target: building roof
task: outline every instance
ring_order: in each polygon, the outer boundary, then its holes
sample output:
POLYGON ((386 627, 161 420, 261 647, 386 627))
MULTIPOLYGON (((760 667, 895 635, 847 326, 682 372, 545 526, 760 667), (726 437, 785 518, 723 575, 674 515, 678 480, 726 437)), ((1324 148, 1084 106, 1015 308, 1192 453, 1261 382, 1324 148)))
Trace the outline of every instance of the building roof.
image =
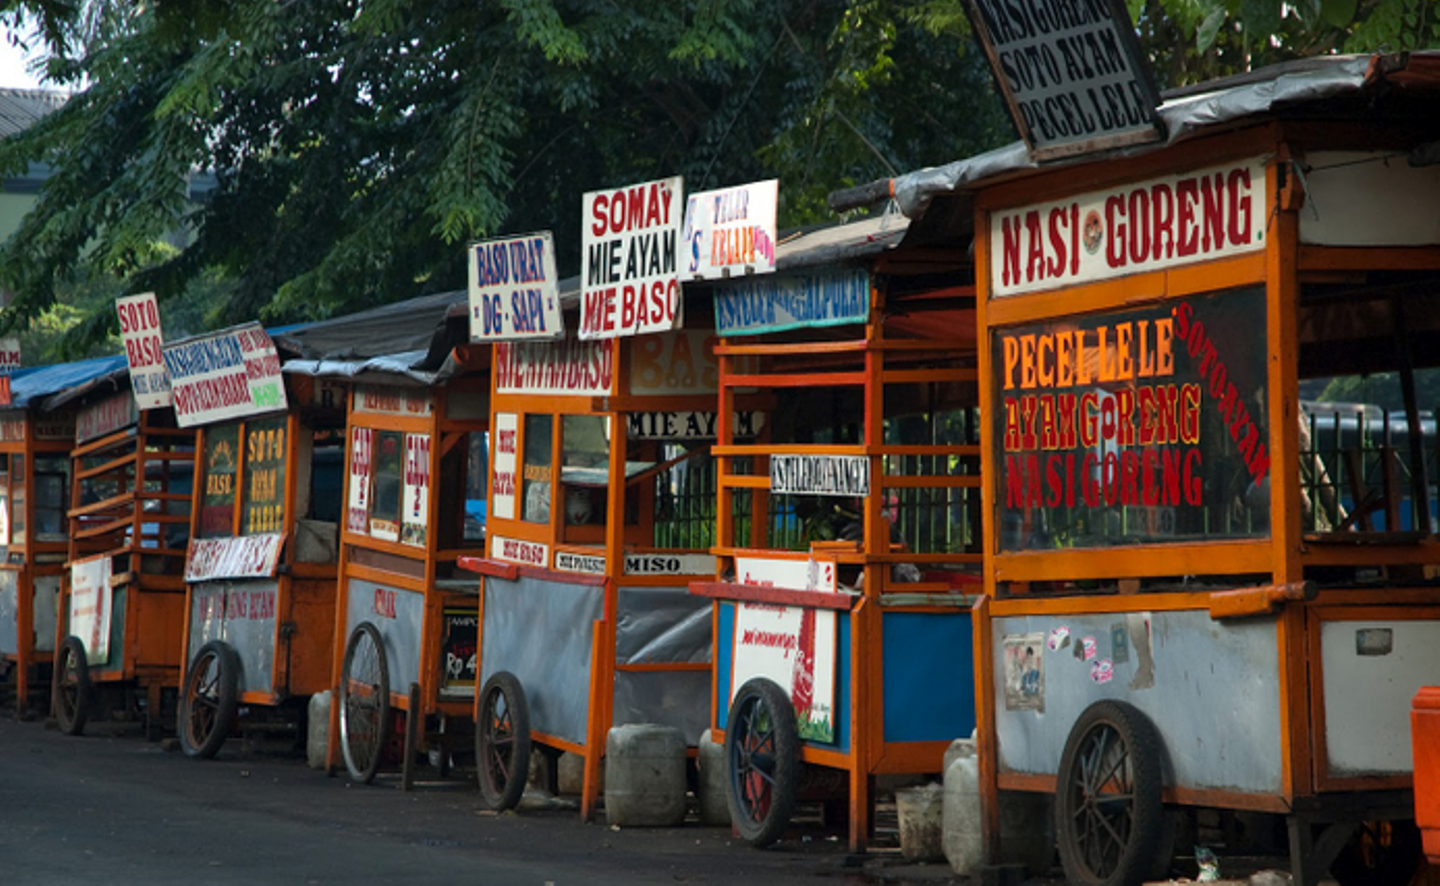
POLYGON ((0 139, 8 138, 25 130, 45 116, 63 106, 70 96, 67 92, 0 88, 0 139))

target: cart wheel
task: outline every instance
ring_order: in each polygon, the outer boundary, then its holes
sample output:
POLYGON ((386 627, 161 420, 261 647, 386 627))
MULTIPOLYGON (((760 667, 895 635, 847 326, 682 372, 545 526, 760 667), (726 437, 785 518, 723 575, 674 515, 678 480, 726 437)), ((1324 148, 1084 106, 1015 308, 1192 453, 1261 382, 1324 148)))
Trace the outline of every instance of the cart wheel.
POLYGON ((356 627, 349 638, 344 656, 339 694, 339 719, 341 746, 346 766, 353 780, 366 784, 372 781, 378 769, 382 750, 388 735, 391 712, 388 661, 380 634, 372 623, 364 622, 356 627))
POLYGON ((1387 886, 1410 883, 1419 865, 1422 853, 1422 837, 1414 822, 1408 819, 1388 822, 1364 822, 1356 834, 1342 849, 1331 866, 1331 873, 1340 886, 1387 886))
POLYGON ((187 756, 200 759, 212 758, 224 743, 234 724, 238 709, 239 659, 233 648, 222 641, 209 641, 202 646, 187 671, 177 721, 177 730, 182 748, 187 756))
POLYGON ((62 732, 68 735, 81 735, 86 723, 91 705, 92 688, 83 641, 74 636, 68 636, 56 652, 53 681, 53 705, 57 721, 62 732))
POLYGON ((1110 700, 1094 703, 1081 714, 1067 739, 1057 780, 1056 835, 1061 861, 1069 882, 1094 886, 1134 886, 1146 880, 1163 862, 1160 858, 1164 824, 1161 797, 1160 739, 1150 721, 1131 704, 1110 700))
POLYGON ((509 672, 497 672, 486 681, 477 703, 477 720, 475 738, 477 777, 482 796, 495 811, 503 811, 515 807, 523 795, 530 768, 531 739, 528 706, 524 692, 517 678, 509 672))
POLYGON ((725 757, 728 762, 727 797, 732 823, 737 833, 753 846, 764 847, 778 840, 788 825, 795 801, 798 772, 798 736, 793 705, 783 689, 769 679, 755 678, 741 686, 729 711, 725 736, 725 757))

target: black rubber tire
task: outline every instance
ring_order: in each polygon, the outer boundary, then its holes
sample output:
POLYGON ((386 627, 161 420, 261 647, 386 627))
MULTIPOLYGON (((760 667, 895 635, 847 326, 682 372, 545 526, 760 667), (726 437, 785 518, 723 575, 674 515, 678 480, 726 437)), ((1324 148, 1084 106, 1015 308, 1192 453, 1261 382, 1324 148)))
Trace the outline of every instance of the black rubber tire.
POLYGON ((1165 823, 1161 797, 1162 780, 1161 741, 1152 723, 1131 704, 1106 699, 1090 705, 1077 720, 1067 739, 1057 779, 1056 816, 1056 843, 1068 883, 1089 886, 1138 886, 1170 860, 1161 858, 1165 823))
POLYGON ((77 736, 82 734, 92 706, 93 688, 90 678, 84 643, 76 636, 69 636, 62 643, 55 655, 52 684, 52 704, 55 716, 61 732, 68 735, 77 736))
POLYGON ((514 808, 523 796, 530 770, 531 740, 528 703, 519 680, 511 673, 502 671, 494 674, 487 680, 477 699, 475 741, 477 779, 482 796, 494 811, 503 811, 514 808))
POLYGON ((799 743, 794 707, 789 697, 779 685, 765 678, 754 678, 742 685, 729 710, 725 734, 725 758, 727 762, 726 794, 733 827, 740 837, 757 848, 772 844, 782 836, 789 824, 795 801, 799 769, 799 743))
POLYGON ((177 715, 177 733, 182 750, 187 756, 197 759, 211 759, 224 744, 235 724, 238 712, 240 658, 231 646, 221 641, 209 641, 200 648, 187 670, 177 715))
POLYGON ((1423 849, 1423 839, 1414 822, 1408 819, 1389 822, 1364 822, 1356 834, 1342 849, 1331 866, 1331 874, 1341 886, 1396 886, 1410 883, 1420 863, 1423 849))
POLYGON ((371 622, 363 622, 354 629, 346 645, 338 696, 340 743, 347 770, 354 781, 364 784, 371 783, 378 771, 384 747, 389 735, 391 712, 388 660, 382 638, 377 628, 371 622))

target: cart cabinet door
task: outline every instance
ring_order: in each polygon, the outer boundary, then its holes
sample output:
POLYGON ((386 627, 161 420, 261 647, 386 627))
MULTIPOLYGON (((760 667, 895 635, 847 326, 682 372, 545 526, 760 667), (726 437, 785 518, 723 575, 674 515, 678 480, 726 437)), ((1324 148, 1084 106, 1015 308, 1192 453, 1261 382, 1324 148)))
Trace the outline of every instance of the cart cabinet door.
POLYGON ((993 647, 992 670, 1001 773, 1056 775, 1069 732, 1087 706, 1103 698, 1127 701, 1151 719, 1162 740, 1166 785, 1192 789, 1221 789, 1276 795, 1282 788, 1277 622, 1270 618, 1231 623, 1216 622, 1203 610, 1039 615, 996 618, 992 624, 993 647))
POLYGON ((1311 632, 1318 631, 1320 649, 1318 685, 1323 696, 1315 714, 1323 719, 1324 753, 1320 761, 1321 788, 1347 789, 1344 780, 1367 776, 1408 775, 1412 770, 1410 713, 1411 701, 1421 686, 1440 682, 1440 610, 1399 610, 1376 617, 1375 608, 1365 613, 1346 614, 1343 610, 1323 610, 1312 617, 1311 632))

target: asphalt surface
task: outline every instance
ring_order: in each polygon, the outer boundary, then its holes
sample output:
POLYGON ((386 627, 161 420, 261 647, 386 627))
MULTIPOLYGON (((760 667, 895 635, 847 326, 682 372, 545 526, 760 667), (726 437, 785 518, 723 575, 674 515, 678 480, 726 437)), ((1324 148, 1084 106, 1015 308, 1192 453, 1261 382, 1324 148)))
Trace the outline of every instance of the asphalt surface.
POLYGON ((797 883, 842 886, 883 883, 965 883, 942 864, 905 863, 894 851, 849 857, 841 836, 814 829, 762 851, 741 844, 727 829, 691 825, 666 829, 610 828, 603 822, 584 824, 575 811, 557 809, 495 815, 489 811, 470 780, 427 781, 409 793, 398 790, 398 776, 382 776, 370 787, 307 768, 302 757, 261 751, 232 739, 212 761, 194 761, 139 736, 137 728, 118 735, 101 723, 81 737, 67 737, 38 722, 16 722, 8 709, 0 712, 0 884, 131 883, 451 883, 609 886, 613 884, 797 883))

